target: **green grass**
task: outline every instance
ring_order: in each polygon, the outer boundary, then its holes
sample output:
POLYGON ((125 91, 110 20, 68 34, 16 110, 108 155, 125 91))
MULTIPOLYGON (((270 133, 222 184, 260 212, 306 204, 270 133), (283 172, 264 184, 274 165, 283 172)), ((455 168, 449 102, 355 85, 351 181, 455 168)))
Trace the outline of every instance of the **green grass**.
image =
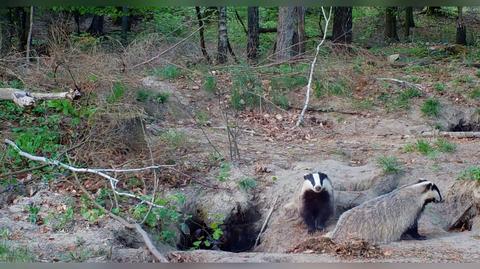
POLYGON ((386 108, 390 111, 406 110, 411 107, 412 99, 423 96, 422 95, 422 94, 418 89, 414 88, 409 88, 402 91, 399 93, 390 94, 386 93, 383 93, 378 97, 380 101, 381 101, 385 104, 386 108))
POLYGON ((480 166, 471 166, 463 171, 460 175, 458 179, 467 180, 472 180, 479 181, 480 183, 480 166))
POLYGON ((438 82, 434 84, 433 87, 437 92, 443 92, 445 89, 445 84, 441 83, 442 82, 438 82))
POLYGON ((112 92, 107 98, 107 102, 110 103, 115 103, 119 101, 125 94, 126 90, 126 88, 124 84, 120 82, 115 82, 112 88, 112 92))
POLYGON ((418 152, 424 155, 430 155, 434 154, 435 150, 431 144, 427 141, 423 139, 419 139, 416 143, 416 148, 418 152))
POLYGON ((431 117, 437 117, 440 113, 440 103, 437 99, 433 98, 428 98, 423 104, 421 108, 421 112, 426 116, 431 117))
POLYGON ((167 65, 167 66, 160 68, 155 68, 151 71, 152 75, 165 79, 169 79, 170 80, 174 79, 179 78, 182 74, 181 70, 177 67, 173 65, 167 65))
POLYGON ((162 140, 174 149, 184 148, 188 143, 188 139, 186 134, 180 131, 174 129, 170 129, 162 134, 161 133, 160 139, 162 140))
POLYGON ((242 190, 247 191, 252 190, 257 186, 257 182, 254 178, 246 177, 244 178, 242 178, 238 183, 239 186, 242 190))
POLYGON ((29 262, 34 262, 35 260, 33 255, 25 248, 14 247, 9 244, 9 243, 5 241, 1 241, 0 244, 0 262, 12 263, 29 262))
POLYGON ((215 93, 216 91, 217 83, 217 79, 213 76, 209 75, 204 78, 203 87, 204 90, 210 93, 215 93))
POLYGON ((150 90, 142 89, 141 89, 137 91, 136 96, 136 100, 140 102, 144 102, 148 101, 151 97, 152 93, 150 90))
POLYGON ((476 88, 469 93, 469 97, 473 99, 480 100, 480 88, 476 88))
POLYGON ((438 150, 443 153, 452 153, 456 151, 456 145, 453 143, 443 138, 440 138, 436 140, 435 145, 438 150))
POLYGON ((231 165, 229 162, 222 162, 220 165, 219 172, 217 176, 217 179, 222 182, 226 181, 230 177, 231 165))
POLYGON ((433 144, 426 140, 422 139, 417 140, 415 144, 408 144, 404 146, 404 152, 418 152, 423 155, 433 157, 439 152, 444 153, 452 153, 456 151, 456 145, 443 138, 438 138, 433 144))
POLYGON ((324 96, 347 96, 351 95, 352 91, 352 90, 348 82, 344 79, 341 78, 333 81, 323 80, 315 80, 313 90, 315 97, 320 98, 324 96))
POLYGON ((166 92, 159 92, 153 97, 153 101, 159 104, 163 104, 167 102, 170 96, 170 93, 166 92))
POLYGON ((480 70, 477 70, 475 74, 476 76, 476 77, 480 78, 480 70))
POLYGON ((276 105, 284 109, 288 109, 290 107, 290 103, 287 96, 281 93, 281 92, 277 90, 272 92, 272 102, 276 105))
POLYGON ((156 93, 153 91, 145 89, 141 89, 137 91, 136 96, 136 100, 140 102, 145 102, 149 101, 154 102, 159 104, 163 104, 167 102, 170 96, 170 93, 166 92, 160 92, 156 93))
POLYGON ((400 173, 403 169, 397 158, 393 156, 382 156, 377 159, 377 165, 382 168, 383 172, 386 174, 395 174, 400 173))

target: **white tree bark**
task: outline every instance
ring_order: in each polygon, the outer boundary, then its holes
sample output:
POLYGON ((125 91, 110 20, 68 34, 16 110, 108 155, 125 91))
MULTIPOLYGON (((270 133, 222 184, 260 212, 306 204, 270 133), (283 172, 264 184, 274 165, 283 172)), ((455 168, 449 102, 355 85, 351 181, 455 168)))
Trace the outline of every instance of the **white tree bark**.
POLYGON ((33 92, 29 92, 24 90, 12 88, 0 88, 0 100, 11 100, 15 103, 21 107, 25 107, 32 106, 36 103, 37 100, 65 99, 73 100, 81 96, 81 93, 77 90, 72 89, 67 92, 51 93, 33 92))
POLYGON ((325 20, 325 25, 324 34, 322 39, 320 43, 317 45, 316 50, 315 56, 311 64, 309 78, 307 86, 306 96, 304 106, 298 119, 296 125, 296 127, 300 126, 300 125, 303 121, 305 112, 306 112, 308 105, 310 97, 311 88, 313 76, 313 74, 318 56, 320 47, 321 47, 324 42, 326 38, 329 22, 331 18, 332 11, 332 7, 330 7, 328 18, 325 12, 325 10, 322 6, 322 13, 325 20))

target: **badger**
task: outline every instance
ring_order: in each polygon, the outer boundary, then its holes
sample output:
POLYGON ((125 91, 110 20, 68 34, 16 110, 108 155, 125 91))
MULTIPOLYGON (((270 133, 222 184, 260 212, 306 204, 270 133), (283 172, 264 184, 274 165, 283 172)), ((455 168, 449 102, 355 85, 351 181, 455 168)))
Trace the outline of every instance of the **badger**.
POLYGON ((357 239, 364 240, 371 243, 387 243, 408 237, 419 240, 424 240, 427 238, 418 233, 418 220, 427 204, 433 202, 437 203, 442 201, 442 196, 437 186, 432 182, 425 180, 421 180, 415 183, 404 185, 391 192, 367 201, 343 213, 340 217, 335 228, 330 236, 334 242, 345 241, 351 239, 357 239))
POLYGON ((334 191, 332 183, 326 174, 319 172, 313 172, 315 173, 305 174, 300 196, 300 215, 308 228, 308 233, 313 233, 317 230, 323 230, 327 221, 334 213, 334 191))

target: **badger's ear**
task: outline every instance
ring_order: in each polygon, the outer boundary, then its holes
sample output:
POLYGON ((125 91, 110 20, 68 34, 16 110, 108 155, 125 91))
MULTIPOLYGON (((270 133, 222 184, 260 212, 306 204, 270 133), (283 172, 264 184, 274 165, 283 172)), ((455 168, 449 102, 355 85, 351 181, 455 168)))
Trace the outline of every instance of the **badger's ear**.
POLYGON ((306 174, 304 174, 303 178, 305 179, 303 180, 308 180, 308 177, 312 174, 308 173, 306 174))

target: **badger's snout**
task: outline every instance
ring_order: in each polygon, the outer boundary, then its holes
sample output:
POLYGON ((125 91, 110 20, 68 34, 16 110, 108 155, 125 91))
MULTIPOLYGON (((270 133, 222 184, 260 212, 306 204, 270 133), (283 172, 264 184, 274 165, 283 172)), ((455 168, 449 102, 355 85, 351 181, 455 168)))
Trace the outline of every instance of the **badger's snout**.
POLYGON ((315 186, 314 189, 316 192, 320 192, 322 189, 322 187, 320 186, 315 186))

